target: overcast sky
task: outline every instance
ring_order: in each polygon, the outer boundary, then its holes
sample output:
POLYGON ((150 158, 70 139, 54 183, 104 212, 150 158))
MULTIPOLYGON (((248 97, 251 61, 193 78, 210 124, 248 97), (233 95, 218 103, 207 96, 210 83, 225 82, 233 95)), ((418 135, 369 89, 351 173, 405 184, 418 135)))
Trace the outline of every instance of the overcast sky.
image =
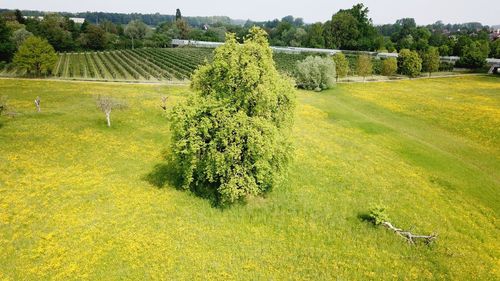
POLYGON ((356 1, 342 0, 291 0, 287 1, 267 0, 183 0, 179 1, 163 0, 82 0, 78 1, 72 0, 68 1, 60 0, 0 0, 0 8, 30 10, 80 12, 89 11, 154 13, 169 14, 174 14, 176 8, 180 8, 183 15, 192 16, 224 15, 236 19, 268 20, 276 18, 281 18, 287 15, 304 18, 305 22, 310 23, 318 21, 325 21, 330 18, 332 14, 342 8, 350 8, 353 4, 361 2, 368 6, 370 11, 369 15, 375 24, 392 23, 397 19, 405 17, 414 17, 418 24, 428 24, 440 20, 446 23, 459 23, 475 21, 489 25, 500 24, 500 0, 360 0, 356 1))

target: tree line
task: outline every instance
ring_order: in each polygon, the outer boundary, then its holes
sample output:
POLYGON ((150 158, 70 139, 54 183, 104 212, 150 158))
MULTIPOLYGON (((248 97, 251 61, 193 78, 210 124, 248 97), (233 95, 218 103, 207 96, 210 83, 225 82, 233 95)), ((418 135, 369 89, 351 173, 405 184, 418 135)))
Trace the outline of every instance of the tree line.
POLYGON ((393 24, 374 26, 369 15, 369 9, 362 4, 358 4, 348 9, 342 9, 332 15, 330 21, 307 24, 301 19, 291 16, 264 22, 247 21, 246 23, 236 22, 226 17, 183 17, 179 9, 172 15, 158 15, 99 13, 59 13, 43 14, 43 19, 35 18, 42 12, 3 11, 0 15, 0 61, 10 61, 15 51, 26 38, 33 35, 45 39, 59 52, 70 52, 86 50, 102 50, 144 47, 170 47, 171 38, 223 42, 227 33, 234 33, 240 42, 253 26, 258 26, 267 32, 270 45, 369 51, 397 52, 406 49, 424 52, 433 47, 437 48, 440 55, 473 56, 474 58, 463 62, 465 67, 479 67, 487 56, 500 58, 500 39, 490 40, 489 27, 476 23, 446 25, 441 22, 425 26, 418 26, 413 18, 405 18, 398 20, 393 24), (80 16, 86 19, 83 24, 77 24, 71 20, 69 16, 80 16))

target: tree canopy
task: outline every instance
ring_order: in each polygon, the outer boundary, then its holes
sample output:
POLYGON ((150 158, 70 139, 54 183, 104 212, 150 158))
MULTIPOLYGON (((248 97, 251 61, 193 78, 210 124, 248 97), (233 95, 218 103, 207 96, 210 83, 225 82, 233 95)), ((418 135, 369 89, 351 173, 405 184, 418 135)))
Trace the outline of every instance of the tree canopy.
POLYGON ((287 134, 293 120, 294 92, 293 84, 277 72, 273 61, 266 34, 261 28, 250 28, 250 33, 245 39, 243 44, 238 43, 234 34, 228 34, 225 44, 215 50, 213 62, 200 67, 193 76, 192 87, 196 93, 186 103, 176 106, 171 114, 173 137, 173 153, 182 178, 183 187, 197 193, 212 196, 218 204, 225 205, 252 195, 258 195, 268 191, 278 183, 286 169, 287 163, 291 156, 290 141, 287 134))
POLYGON ((44 39, 35 36, 31 36, 25 40, 19 48, 14 57, 13 61, 16 66, 27 71, 28 74, 33 74, 37 76, 45 74, 50 74, 55 65, 57 61, 57 56, 53 47, 44 39))

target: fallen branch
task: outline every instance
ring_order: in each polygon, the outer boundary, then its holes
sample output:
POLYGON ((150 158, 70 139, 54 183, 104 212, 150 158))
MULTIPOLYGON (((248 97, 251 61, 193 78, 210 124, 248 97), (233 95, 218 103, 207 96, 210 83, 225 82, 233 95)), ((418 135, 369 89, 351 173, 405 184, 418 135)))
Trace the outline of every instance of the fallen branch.
POLYGON ((429 245, 433 240, 437 239, 437 234, 425 235, 417 235, 412 233, 408 231, 403 230, 392 225, 390 222, 385 221, 381 223, 384 227, 388 228, 407 240, 409 244, 415 244, 419 238, 420 239, 423 240, 425 244, 429 245))

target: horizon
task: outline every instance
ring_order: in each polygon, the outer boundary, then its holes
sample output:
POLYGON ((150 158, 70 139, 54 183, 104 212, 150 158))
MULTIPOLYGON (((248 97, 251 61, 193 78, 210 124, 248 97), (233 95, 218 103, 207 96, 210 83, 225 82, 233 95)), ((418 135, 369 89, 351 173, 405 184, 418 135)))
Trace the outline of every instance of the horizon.
MULTIPOLYGON (((6 0, 0 8, 2 9, 66 13, 78 13, 93 12, 133 14, 152 14, 175 15, 175 9, 179 8, 185 17, 200 17, 223 16, 236 20, 249 20, 258 22, 269 21, 291 15, 295 18, 302 18, 306 24, 311 24, 317 22, 324 22, 330 19, 332 15, 340 9, 347 9, 358 3, 362 3, 370 10, 368 15, 372 20, 374 25, 392 24, 399 18, 414 18, 418 25, 426 25, 441 21, 446 24, 459 24, 475 22, 490 26, 500 25, 496 18, 496 14, 500 13, 500 8, 492 9, 485 0, 478 0, 472 5, 467 1, 442 1, 437 3, 427 0, 411 3, 405 3, 405 8, 397 5, 392 7, 389 13, 385 7, 390 2, 398 3, 393 0, 382 0, 386 3, 371 3, 375 0, 363 1, 346 1, 340 5, 336 3, 328 3, 331 7, 320 9, 316 8, 310 9, 301 9, 299 14, 294 7, 279 7, 279 9, 273 9, 276 3, 271 2, 266 9, 266 13, 257 13, 261 16, 256 16, 257 10, 242 9, 246 17, 239 12, 231 11, 231 5, 225 5, 222 9, 221 5, 215 5, 209 9, 200 9, 199 4, 189 7, 193 0, 184 1, 182 5, 173 6, 168 4, 152 9, 144 9, 142 4, 140 9, 133 9, 134 4, 127 5, 128 0, 119 2, 126 2, 120 5, 121 9, 115 7, 106 7, 115 1, 107 1, 103 3, 93 0, 89 1, 85 4, 81 3, 64 3, 51 0, 42 2, 27 0, 19 1, 6 0), (421 11, 414 5, 426 7, 425 3, 430 3, 437 9, 421 11), (453 6, 439 9, 438 6, 446 6, 451 3, 453 6), (439 13, 439 17, 432 16, 434 10, 439 13), (473 16, 479 12, 481 13, 481 17, 473 16), (215 12, 221 10, 226 12, 215 12)), ((325 0, 313 0, 317 2, 325 2, 325 0)), ((143 0, 150 3, 156 0, 143 0)), ((256 2, 265 2, 260 0, 256 2)))

